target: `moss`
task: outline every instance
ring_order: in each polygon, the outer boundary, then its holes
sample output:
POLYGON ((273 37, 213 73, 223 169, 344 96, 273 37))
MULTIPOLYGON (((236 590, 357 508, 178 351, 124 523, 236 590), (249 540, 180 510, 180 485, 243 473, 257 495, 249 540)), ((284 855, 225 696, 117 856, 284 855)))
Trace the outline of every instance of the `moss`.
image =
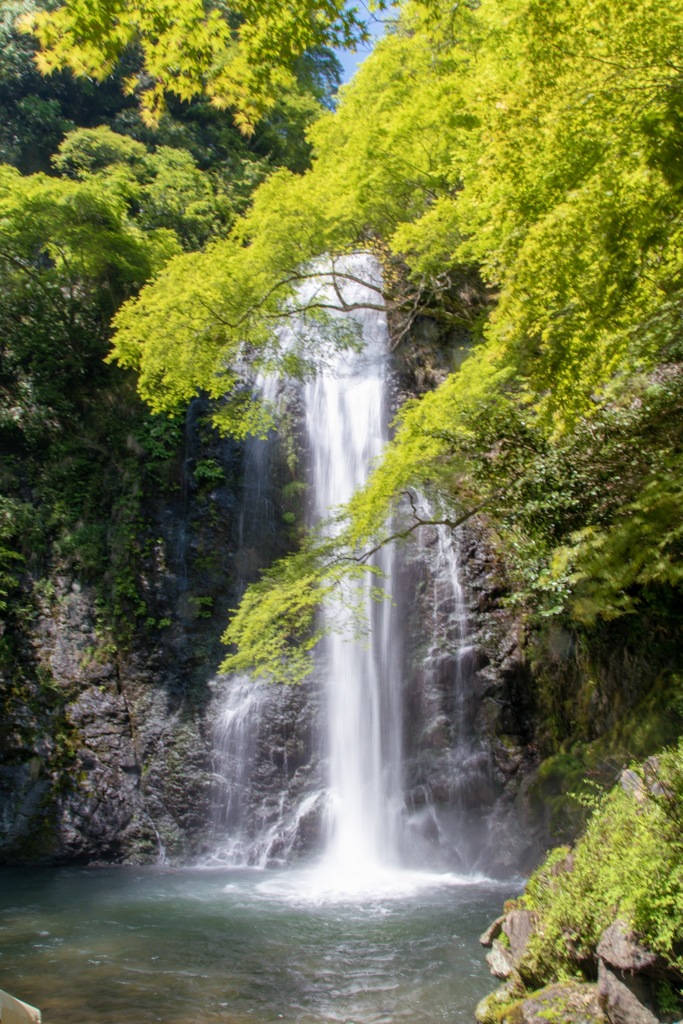
POLYGON ((542 811, 546 818, 549 832, 556 842, 564 843, 573 839, 587 821, 586 810, 581 801, 581 796, 588 788, 587 778, 589 770, 580 750, 576 754, 572 753, 554 755, 542 762, 529 789, 529 798, 538 811, 542 811))
POLYGON ((564 628, 556 621, 536 630, 529 644, 528 655, 533 672, 539 727, 538 738, 541 752, 545 757, 568 752, 586 761, 589 769, 605 759, 617 763, 635 757, 642 758, 675 741, 683 731, 683 667, 679 637, 680 612, 675 603, 659 605, 655 601, 644 605, 639 616, 599 623, 590 628, 564 628))
POLYGON ((475 1010, 475 1018, 478 1024, 521 1024, 522 1019, 521 1006, 526 994, 524 987, 519 981, 508 981, 478 1003, 475 1010))

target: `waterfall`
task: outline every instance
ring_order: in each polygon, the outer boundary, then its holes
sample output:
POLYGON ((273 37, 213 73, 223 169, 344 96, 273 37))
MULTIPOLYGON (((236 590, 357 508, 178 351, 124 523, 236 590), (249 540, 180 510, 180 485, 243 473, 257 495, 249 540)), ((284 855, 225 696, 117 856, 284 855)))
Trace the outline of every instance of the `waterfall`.
MULTIPOLYGON (((492 798, 490 753, 477 737, 478 667, 459 570, 457 541, 447 527, 423 528, 411 555, 387 545, 374 558, 387 599, 373 600, 376 577, 348 584, 343 599, 330 601, 322 612, 331 630, 317 647, 313 679, 302 687, 270 687, 245 678, 219 679, 214 731, 216 777, 213 863, 281 865, 322 850, 321 870, 349 891, 360 891, 365 881, 402 866, 472 869, 485 836, 492 798), (356 637, 349 604, 363 609, 369 626, 366 636, 356 637)), ((309 526, 325 520, 364 483, 389 438, 389 347, 385 314, 375 307, 381 282, 378 265, 370 256, 355 256, 336 264, 340 275, 333 288, 326 273, 302 287, 299 302, 343 300, 352 309, 338 315, 342 331, 355 321, 362 344, 332 353, 321 338, 323 355, 317 376, 301 387, 300 402, 309 502, 309 526)), ((237 563, 251 573, 277 528, 272 442, 248 441, 237 563)), ((295 324, 284 344, 297 345, 295 324)))
MULTIPOLYGON (((329 859, 347 872, 359 872, 398 860, 398 826, 402 804, 401 755, 402 712, 400 659, 391 600, 372 601, 370 580, 351 584, 357 593, 346 596, 362 604, 371 627, 367 638, 355 639, 347 633, 334 631, 321 642, 316 669, 323 681, 325 696, 329 795, 327 849, 329 859)), ((364 345, 360 353, 343 353, 304 390, 305 421, 310 455, 310 477, 315 519, 322 519, 363 485, 388 439, 387 365, 388 339, 385 315, 375 310, 363 309, 350 313, 361 326, 364 345)), ((385 576, 384 585, 391 599, 394 553, 389 549, 379 553, 376 564, 385 576)), ((344 300, 351 306, 368 300, 368 289, 357 283, 343 285, 344 300)), ((354 276, 376 278, 377 270, 368 256, 354 261, 354 276)), ((345 615, 342 603, 332 603, 322 613, 336 625, 345 615)))

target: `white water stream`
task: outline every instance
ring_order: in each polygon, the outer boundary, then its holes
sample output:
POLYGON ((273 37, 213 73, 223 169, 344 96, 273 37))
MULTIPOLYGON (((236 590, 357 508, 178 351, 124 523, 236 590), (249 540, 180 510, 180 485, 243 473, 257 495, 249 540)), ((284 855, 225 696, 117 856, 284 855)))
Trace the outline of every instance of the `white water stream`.
MULTIPOLYGON (((433 632, 420 673, 421 686, 433 686, 426 703, 435 701, 431 667, 442 664, 444 641, 453 667, 453 725, 447 748, 439 755, 453 806, 440 820, 433 806, 429 781, 436 755, 433 748, 417 758, 403 747, 405 686, 418 680, 406 675, 401 608, 406 606, 405 579, 399 586, 395 550, 389 545, 374 556, 382 576, 355 581, 322 612, 333 629, 318 646, 313 684, 303 689, 265 686, 243 677, 222 682, 226 692, 215 717, 217 845, 205 863, 223 865, 285 866, 322 847, 322 856, 313 869, 294 873, 291 884, 326 898, 331 895, 393 890, 433 883, 435 876, 404 869, 474 865, 476 857, 467 841, 469 809, 465 791, 475 792, 487 770, 472 735, 473 721, 465 599, 458 580, 457 549, 446 527, 438 527, 433 586, 446 588, 447 616, 435 590, 433 632), (356 636, 350 606, 361 608, 369 624, 367 635, 356 636), (406 788, 423 795, 419 806, 405 799, 406 788), (388 597, 377 602, 371 591, 380 585, 388 597), (402 777, 412 756, 412 779, 402 777), (441 837, 441 819, 451 835, 441 837)), ((301 391, 311 525, 326 519, 364 484, 389 438, 389 352, 386 316, 377 306, 381 285, 379 266, 370 255, 356 255, 337 265, 336 289, 325 275, 307 282, 299 301, 338 302, 340 292, 350 310, 338 315, 357 324, 362 345, 333 354, 301 391)), ((263 530, 274 530, 274 521, 262 511, 272 507, 270 442, 253 441, 246 464, 259 480, 245 480, 245 507, 240 521, 246 560, 252 562, 263 530)), ((297 345, 295 326, 285 344, 297 345)))
MULTIPOLYGON (((401 773, 401 676, 392 600, 373 601, 370 591, 375 582, 371 577, 350 585, 356 591, 327 606, 323 614, 338 627, 321 643, 317 667, 325 686, 329 777, 327 861, 338 879, 342 873, 351 883, 398 862, 399 823, 403 801, 401 773), (353 624, 342 625, 348 613, 342 601, 359 602, 371 624, 368 637, 353 638, 353 624)), ((349 313, 361 326, 364 346, 360 353, 343 353, 304 389, 305 421, 310 454, 310 477, 315 519, 323 519, 362 486, 388 439, 387 376, 388 335, 385 314, 366 308, 349 313)), ((349 306, 376 301, 376 294, 358 283, 342 284, 343 295, 349 306)), ((379 285, 377 266, 369 257, 354 258, 353 274, 379 285)), ((375 561, 384 574, 383 585, 391 596, 394 552, 385 548, 375 561)))

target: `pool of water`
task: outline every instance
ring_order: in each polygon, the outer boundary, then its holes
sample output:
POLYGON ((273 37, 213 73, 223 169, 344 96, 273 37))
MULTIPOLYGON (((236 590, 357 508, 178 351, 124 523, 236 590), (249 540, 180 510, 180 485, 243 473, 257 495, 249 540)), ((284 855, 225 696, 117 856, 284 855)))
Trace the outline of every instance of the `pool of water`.
POLYGON ((126 867, 122 868, 4 869, 0 873, 0 987, 42 1009, 44 1024, 233 1024, 291 1022, 299 1024, 431 1024, 472 1020, 475 1003, 493 987, 477 937, 513 891, 515 885, 454 876, 397 872, 364 879, 352 892, 336 886, 334 877, 312 870, 277 872, 126 867))

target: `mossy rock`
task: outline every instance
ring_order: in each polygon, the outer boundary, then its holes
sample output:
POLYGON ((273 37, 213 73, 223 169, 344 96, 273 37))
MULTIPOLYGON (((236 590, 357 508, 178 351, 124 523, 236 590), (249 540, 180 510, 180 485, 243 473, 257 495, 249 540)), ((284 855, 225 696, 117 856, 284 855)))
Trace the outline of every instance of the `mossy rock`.
POLYGON ((549 985, 523 1000, 515 1011, 517 1015, 513 1024, 607 1024, 607 1020, 600 1005, 597 984, 567 981, 549 985))
POLYGON ((478 1003, 475 1010, 475 1018, 478 1024, 521 1024, 521 1006, 525 994, 525 990, 520 978, 516 975, 509 979, 506 983, 495 990, 478 1003))
POLYGON ((545 817, 549 834, 556 843, 571 841, 581 830, 587 819, 587 811, 575 797, 587 789, 586 779, 587 769, 582 757, 571 753, 561 753, 543 760, 528 790, 529 801, 537 813, 542 812, 545 817))

